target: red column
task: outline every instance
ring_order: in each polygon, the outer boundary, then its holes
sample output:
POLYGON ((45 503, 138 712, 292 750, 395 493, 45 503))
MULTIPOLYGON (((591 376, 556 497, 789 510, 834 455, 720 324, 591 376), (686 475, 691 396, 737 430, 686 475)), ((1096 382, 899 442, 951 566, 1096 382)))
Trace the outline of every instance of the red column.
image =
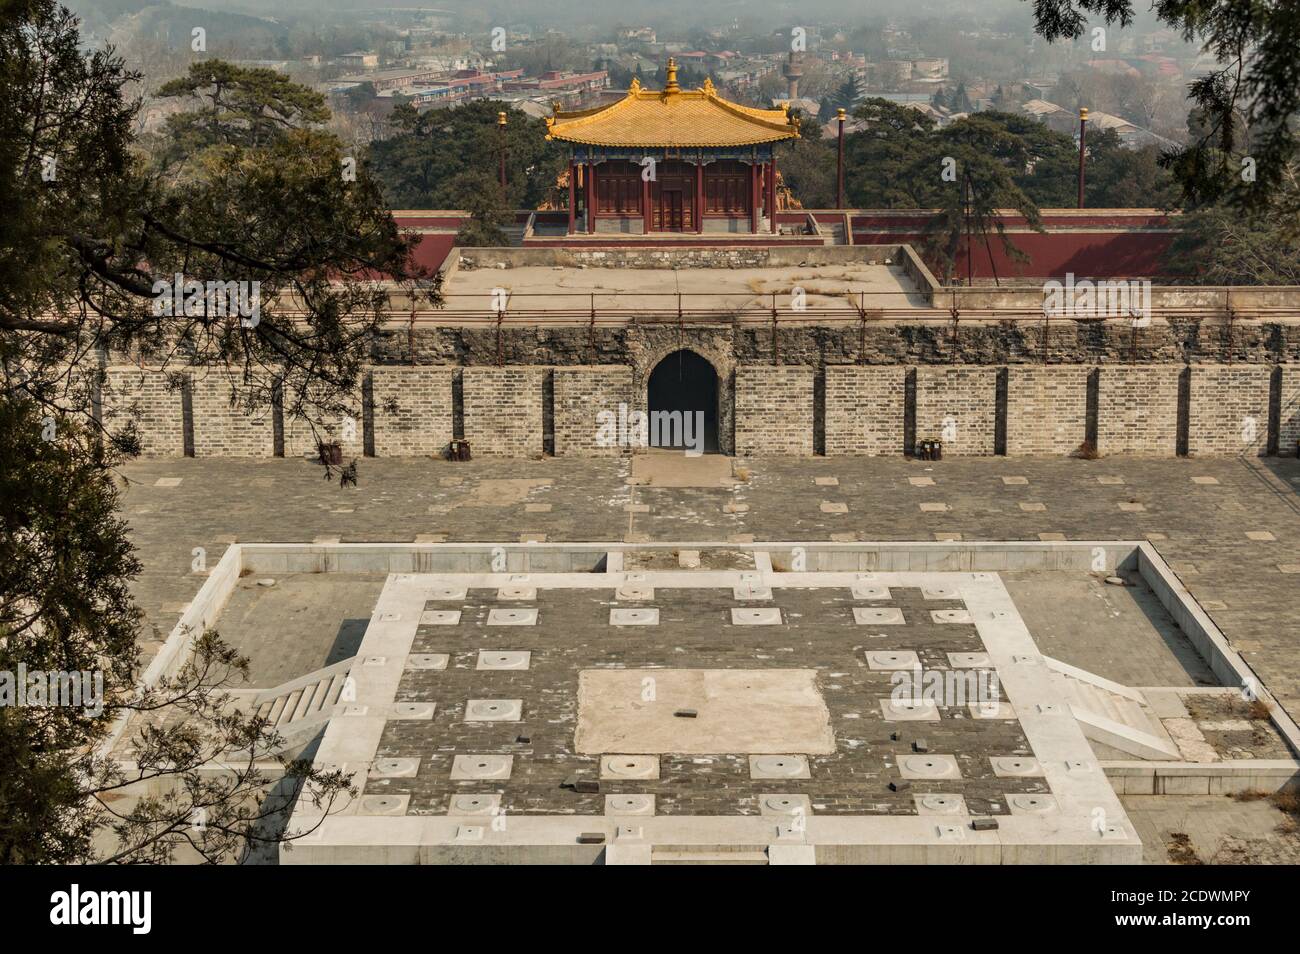
POLYGON ((567 230, 568 234, 573 234, 575 230, 576 206, 576 192, 577 188, 576 175, 576 165, 571 159, 569 165, 569 184, 568 207, 568 226, 567 230))
POLYGON ((587 197, 587 234, 595 234, 595 214, 597 201, 596 182, 596 166, 594 162, 588 166, 586 187, 587 197))
POLYGON ((768 165, 768 198, 770 205, 770 230, 775 235, 778 231, 777 216, 776 185, 776 163, 774 154, 772 162, 768 165))
POLYGON ((704 230, 704 167, 702 162, 696 164, 695 198, 694 209, 696 232, 702 234, 704 230))
POLYGON ((759 189, 760 165, 755 162, 750 165, 751 172, 750 177, 751 233, 756 234, 760 231, 759 204, 759 189))
POLYGON ((651 195, 651 185, 649 179, 642 177, 641 197, 643 220, 643 233, 648 235, 652 230, 651 195))

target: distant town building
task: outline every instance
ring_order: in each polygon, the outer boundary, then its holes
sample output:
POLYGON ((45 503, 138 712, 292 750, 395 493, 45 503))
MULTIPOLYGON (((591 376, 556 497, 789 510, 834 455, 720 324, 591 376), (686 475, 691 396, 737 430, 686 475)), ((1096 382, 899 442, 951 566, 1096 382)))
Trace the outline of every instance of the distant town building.
POLYGON ((521 77, 505 82, 503 88, 509 91, 544 91, 556 93, 561 92, 579 92, 606 89, 609 84, 609 73, 603 69, 584 73, 557 71, 548 71, 537 77, 521 77))
POLYGON ((657 33, 652 27, 633 27, 620 29, 617 34, 619 40, 630 42, 640 42, 652 44, 657 43, 657 33))
POLYGON ((354 69, 362 69, 367 70, 377 68, 379 60, 378 53, 361 51, 340 55, 338 59, 339 64, 354 69))
POLYGON ((434 85, 441 75, 438 70, 430 68, 416 68, 412 69, 392 69, 339 77, 339 83, 370 83, 378 94, 406 90, 421 86, 434 85))

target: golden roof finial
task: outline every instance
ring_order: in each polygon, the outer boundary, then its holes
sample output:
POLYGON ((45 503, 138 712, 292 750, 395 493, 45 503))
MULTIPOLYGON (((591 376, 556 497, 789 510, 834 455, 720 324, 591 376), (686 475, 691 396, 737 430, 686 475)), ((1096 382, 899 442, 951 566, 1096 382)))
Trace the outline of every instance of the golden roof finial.
POLYGON ((639 79, 634 76, 629 86, 629 93, 639 93, 642 87, 639 79))
POLYGON ((663 92, 667 94, 675 94, 680 92, 680 88, 677 78, 677 68, 675 58, 671 57, 667 61, 666 82, 663 92))
POLYGON ((712 96, 716 95, 716 89, 712 81, 711 77, 706 76, 705 80, 701 88, 706 95, 712 96))

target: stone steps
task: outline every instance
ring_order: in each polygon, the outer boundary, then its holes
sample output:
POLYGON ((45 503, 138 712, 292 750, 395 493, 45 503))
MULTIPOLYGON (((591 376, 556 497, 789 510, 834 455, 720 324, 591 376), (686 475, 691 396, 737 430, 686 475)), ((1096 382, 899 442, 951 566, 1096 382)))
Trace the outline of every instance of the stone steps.
POLYGON ((1054 659, 1042 657, 1052 671, 1051 679, 1083 730, 1087 738, 1143 759, 1160 760, 1181 760, 1182 754, 1139 691, 1054 659))
POLYGON ((286 741, 297 742, 304 734, 315 731, 329 719, 339 702, 356 657, 351 657, 275 687, 262 690, 241 690, 230 693, 242 707, 265 719, 286 741))

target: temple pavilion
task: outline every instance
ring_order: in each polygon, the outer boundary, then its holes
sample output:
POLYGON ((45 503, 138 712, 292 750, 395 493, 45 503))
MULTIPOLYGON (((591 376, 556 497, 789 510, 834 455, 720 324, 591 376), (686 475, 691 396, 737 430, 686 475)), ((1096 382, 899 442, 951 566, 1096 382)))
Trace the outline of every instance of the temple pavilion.
POLYGON ((548 138, 572 144, 568 232, 648 234, 657 233, 776 232, 776 144, 799 136, 799 126, 786 110, 745 107, 721 98, 709 79, 697 90, 682 90, 678 84, 676 61, 669 59, 664 90, 644 90, 635 78, 624 99, 595 109, 556 113, 547 119, 548 138))

